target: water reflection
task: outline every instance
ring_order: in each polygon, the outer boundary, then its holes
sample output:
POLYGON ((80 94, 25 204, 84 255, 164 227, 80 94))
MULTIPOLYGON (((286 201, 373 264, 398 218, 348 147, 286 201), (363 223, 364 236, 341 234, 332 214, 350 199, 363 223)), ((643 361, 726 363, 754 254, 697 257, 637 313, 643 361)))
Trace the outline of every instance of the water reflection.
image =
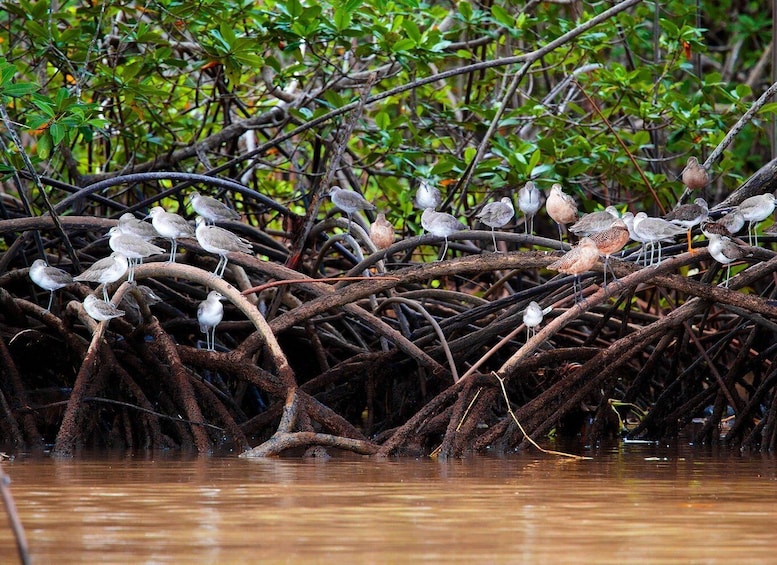
MULTIPOLYGON (((772 458, 731 456, 649 446, 621 446, 615 450, 597 452, 591 461, 574 461, 522 455, 506 459, 481 458, 443 463, 426 460, 378 461, 352 458, 320 461, 137 457, 79 461, 19 459, 4 463, 36 563, 329 562, 366 563, 414 562, 541 563, 623 563, 769 561, 773 556, 773 525, 777 517, 777 471, 772 458)), ((0 555, 14 555, 10 531, 0 528, 0 555)))

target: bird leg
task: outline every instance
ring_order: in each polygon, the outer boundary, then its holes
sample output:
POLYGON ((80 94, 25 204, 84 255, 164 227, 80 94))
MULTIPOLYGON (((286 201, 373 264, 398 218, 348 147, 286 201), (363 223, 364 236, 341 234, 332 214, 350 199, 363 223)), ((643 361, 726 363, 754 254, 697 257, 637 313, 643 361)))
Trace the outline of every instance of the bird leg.
POLYGON ((54 290, 50 291, 50 297, 47 308, 46 310, 50 313, 53 302, 54 290))

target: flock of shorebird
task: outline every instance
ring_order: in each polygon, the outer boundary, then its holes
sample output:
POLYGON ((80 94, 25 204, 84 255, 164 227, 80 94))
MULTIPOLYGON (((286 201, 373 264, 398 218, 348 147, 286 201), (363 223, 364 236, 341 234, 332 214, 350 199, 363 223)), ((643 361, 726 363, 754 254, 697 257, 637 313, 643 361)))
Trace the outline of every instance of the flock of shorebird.
MULTIPOLYGON (((214 273, 217 277, 222 278, 227 265, 229 252, 252 253, 252 248, 249 242, 228 230, 212 224, 218 221, 234 220, 240 217, 238 213, 217 199, 194 192, 189 196, 189 202, 197 216, 194 227, 180 215, 168 212, 158 206, 151 209, 146 217, 151 219, 151 223, 137 218, 131 213, 125 213, 108 232, 111 255, 95 262, 85 271, 74 277, 64 270, 49 265, 42 259, 35 260, 29 270, 29 275, 33 282, 50 293, 47 310, 51 309, 55 291, 76 282, 95 282, 102 286, 102 299, 90 293, 83 301, 83 307, 87 314, 97 321, 103 321, 122 316, 126 313, 110 301, 106 286, 120 280, 126 275, 129 282, 134 282, 134 267, 145 258, 166 253, 166 250, 151 241, 156 238, 170 239, 171 247, 168 262, 175 262, 178 239, 194 238, 205 251, 220 256, 214 273)), ((223 318, 222 294, 212 290, 198 308, 198 321, 202 332, 206 334, 207 348, 213 350, 215 341, 215 328, 223 318)))
MULTIPOLYGON (((576 301, 581 294, 580 275, 591 270, 600 257, 604 257, 604 284, 606 288, 608 270, 616 278, 609 264, 610 256, 618 252, 631 240, 641 244, 638 262, 644 252, 646 265, 657 265, 661 262, 662 243, 674 241, 679 235, 686 234, 690 253, 692 228, 699 226, 709 241, 708 250, 714 259, 727 267, 725 283, 727 288, 732 263, 747 256, 747 249, 732 238, 748 223, 748 244, 758 245, 756 226, 773 213, 776 204, 775 195, 767 193, 748 198, 713 221, 706 201, 698 197, 693 203, 676 207, 662 218, 649 216, 644 212, 621 214, 615 206, 580 216, 575 200, 557 183, 552 185, 545 203, 546 214, 558 225, 559 240, 563 240, 563 228, 580 239, 575 246, 548 265, 549 269, 574 276, 573 291, 576 301)), ((175 262, 178 239, 195 238, 203 249, 220 257, 213 274, 223 278, 230 252, 251 253, 250 243, 224 228, 214 225, 216 221, 235 220, 241 217, 236 211, 217 199, 194 192, 188 199, 197 217, 193 227, 187 220, 158 206, 149 210, 150 223, 126 212, 108 232, 111 255, 94 263, 90 268, 75 277, 38 259, 29 268, 30 279, 50 294, 48 309, 52 306, 54 292, 74 282, 95 282, 102 285, 102 300, 94 295, 87 296, 83 303, 84 310, 95 320, 102 321, 121 316, 125 313, 110 302, 105 285, 119 281, 126 273, 128 282, 134 282, 134 269, 144 258, 166 253, 165 249, 154 244, 152 239, 163 238, 170 240, 169 262, 175 262)), ((453 215, 436 210, 443 202, 440 191, 428 182, 420 182, 413 204, 422 211, 421 222, 423 229, 433 235, 444 238, 444 245, 439 260, 444 259, 448 248, 448 236, 469 228, 453 215)), ((209 350, 214 348, 216 327, 223 317, 222 294, 212 290, 198 308, 198 320, 209 350)), ((512 198, 504 197, 498 201, 484 204, 475 217, 491 229, 495 252, 497 243, 494 231, 507 225, 516 214, 512 198)), ((353 214, 366 210, 375 210, 375 206, 356 191, 333 186, 328 193, 334 205, 347 215, 350 233, 353 214)), ((533 181, 528 181, 518 192, 518 207, 524 216, 525 234, 533 233, 535 217, 541 208, 543 197, 533 181)), ((394 226, 380 212, 370 228, 370 237, 378 248, 386 248, 394 242, 394 226)), ((707 171, 692 156, 682 174, 682 182, 691 190, 703 189, 709 182, 707 171)), ((524 321, 528 332, 540 324, 544 311, 534 302, 525 310, 524 321)))

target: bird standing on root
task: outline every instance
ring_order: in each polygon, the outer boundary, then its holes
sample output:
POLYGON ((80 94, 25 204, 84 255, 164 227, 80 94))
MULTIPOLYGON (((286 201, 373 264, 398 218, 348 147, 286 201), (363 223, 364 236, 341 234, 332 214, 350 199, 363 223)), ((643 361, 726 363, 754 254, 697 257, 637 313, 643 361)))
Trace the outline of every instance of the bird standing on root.
MULTIPOLYGON (((604 278, 604 286, 606 289, 607 283, 607 271, 609 264, 609 256, 619 251, 624 247, 630 238, 630 234, 626 224, 622 219, 615 219, 611 227, 606 230, 591 234, 590 239, 595 243, 600 254, 605 255, 605 262, 603 270, 604 278)), ((613 280, 617 280, 616 274, 612 271, 613 280)))
POLYGON ((126 313, 122 310, 118 309, 115 305, 110 302, 102 300, 91 294, 86 296, 83 302, 84 309, 89 316, 100 322, 123 316, 126 313))
POLYGON ((211 224, 220 221, 237 220, 240 218, 240 214, 219 200, 209 196, 202 195, 196 191, 190 194, 189 198, 192 208, 196 214, 203 217, 211 224))
POLYGON ((691 232, 694 226, 698 225, 709 217, 709 211, 707 202, 702 198, 696 198, 693 203, 679 206, 676 207, 665 215, 664 219, 687 229, 687 234, 688 252, 694 253, 691 247, 691 232))
POLYGON ((607 206, 604 210, 592 212, 583 216, 569 228, 569 231, 580 237, 586 236, 590 236, 595 233, 608 229, 620 215, 617 209, 613 206, 607 206))
POLYGON ((685 167, 681 174, 681 178, 684 185, 690 190, 699 190, 705 188, 709 183, 709 175, 706 169, 701 165, 699 163, 696 157, 690 156, 685 167))
POLYGON ((73 282, 72 276, 64 270, 50 266, 42 259, 38 259, 34 261, 29 270, 29 277, 36 285, 50 292, 50 298, 46 310, 50 312, 53 302, 54 291, 69 285, 73 282))
POLYGON ((758 245, 757 233, 753 229, 754 224, 760 223, 772 214, 775 208, 775 198, 774 194, 769 193, 748 197, 738 205, 736 209, 748 223, 748 242, 752 245, 758 245), (755 243, 753 243, 753 234, 755 234, 755 243))
POLYGON ((513 217, 515 213, 511 199, 507 197, 503 197, 499 202, 494 202, 486 204, 476 215, 482 222, 491 228, 494 247, 494 251, 497 252, 497 247, 494 232, 495 228, 500 228, 507 224, 513 217))
POLYGON ((747 252, 729 238, 725 236, 721 236, 713 233, 708 233, 709 242, 708 249, 712 257, 720 263, 726 265, 727 271, 724 285, 727 289, 729 284, 731 263, 748 256, 747 252))
POLYGON ((437 261, 443 260, 447 252, 448 244, 448 237, 456 232, 468 229, 468 227, 462 223, 452 215, 442 212, 437 212, 430 208, 426 208, 423 213, 421 220, 422 227, 431 234, 440 237, 444 237, 444 247, 441 256, 437 261))
POLYGON ((375 206, 366 200, 362 195, 355 191, 344 189, 338 186, 332 186, 329 191, 329 195, 334 205, 339 209, 346 213, 348 220, 348 233, 350 233, 352 218, 352 214, 360 210, 374 210, 375 206))
POLYGON ((653 265, 654 251, 657 243, 658 249, 658 261, 656 267, 660 264, 661 260, 662 242, 673 242, 675 237, 686 232, 685 228, 676 225, 661 218, 648 217, 645 212, 640 212, 633 218, 633 231, 646 245, 650 245, 651 252, 650 261, 650 265, 653 265))
POLYGON ((519 208, 524 215, 525 231, 525 235, 533 234, 533 224, 534 218, 541 206, 541 194, 532 181, 527 181, 525 185, 519 190, 518 197, 518 202, 519 208))
POLYGON ((145 240, 140 237, 123 233, 118 226, 114 226, 109 231, 109 247, 113 250, 123 255, 129 260, 128 277, 128 282, 134 282, 134 269, 136 264, 140 264, 142 259, 153 255, 164 254, 164 249, 145 240))
POLYGON ((85 271, 72 279, 81 282, 96 282, 103 285, 103 298, 106 302, 110 300, 107 293, 107 284, 115 282, 122 278, 129 268, 128 259, 119 252, 113 251, 109 257, 98 260, 85 271))
POLYGON ((575 200, 569 195, 563 192, 562 186, 557 183, 552 185, 550 194, 547 199, 546 204, 546 211, 553 221, 557 223, 559 232, 559 240, 562 241, 562 225, 570 224, 576 221, 578 217, 578 209, 575 200))
POLYGON ((535 335, 536 329, 542 321, 545 315, 549 313, 552 309, 552 306, 542 309, 536 301, 531 301, 526 308, 523 314, 523 322, 526 327, 527 335, 526 342, 535 335))
POLYGON ((428 208, 436 209, 442 202, 442 196, 439 190, 430 184, 428 180, 422 179, 420 182, 415 194, 414 203, 415 207, 424 210, 428 208))
POLYGON ((211 253, 217 254, 221 257, 213 273, 220 278, 223 277, 228 261, 227 255, 232 252, 239 252, 248 254, 252 254, 252 247, 248 241, 229 231, 220 227, 216 226, 207 225, 204 218, 198 217, 196 220, 196 228, 195 232, 196 238, 200 246, 205 250, 211 253))
POLYGON ((224 296, 215 290, 210 291, 206 299, 200 303, 198 307, 197 316, 201 332, 206 333, 206 341, 207 349, 211 351, 215 351, 215 330, 217 325, 222 321, 224 310, 221 300, 223 300, 224 296))
POLYGON ((381 212, 378 214, 376 219, 370 227, 370 239, 378 249, 385 249, 391 246, 394 242, 395 237, 394 230, 394 226, 386 219, 385 214, 381 212))
POLYGON ((578 244, 567 252, 560 258, 548 265, 548 269, 575 276, 573 283, 573 291, 575 298, 575 302, 578 303, 577 296, 577 286, 580 286, 580 295, 582 299, 582 285, 580 279, 580 274, 589 271, 597 261, 599 256, 599 251, 596 245, 592 239, 588 237, 583 237, 578 244))
POLYGON ((121 233, 138 237, 148 241, 160 236, 152 224, 137 218, 132 213, 128 212, 122 215, 119 219, 117 225, 121 233))
POLYGON ((177 238, 194 238, 195 234, 194 230, 190 224, 182 217, 176 214, 166 212, 162 207, 158 206, 150 210, 148 216, 152 218, 152 224, 160 236, 171 240, 171 248, 169 262, 175 262, 175 256, 177 248, 177 238))

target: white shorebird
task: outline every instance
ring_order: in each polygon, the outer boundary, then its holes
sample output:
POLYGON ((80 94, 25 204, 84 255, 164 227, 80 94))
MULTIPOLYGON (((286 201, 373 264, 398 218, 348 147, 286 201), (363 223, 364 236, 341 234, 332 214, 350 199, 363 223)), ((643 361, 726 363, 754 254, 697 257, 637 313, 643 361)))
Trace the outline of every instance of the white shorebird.
POLYGON ((344 189, 338 186, 332 186, 329 191, 329 195, 334 205, 339 209, 346 213, 348 220, 348 232, 350 233, 352 214, 360 210, 374 210, 375 206, 366 200, 362 195, 355 191, 344 189))
POLYGON ((527 181, 525 185, 519 190, 518 197, 518 204, 519 208, 524 215, 525 231, 526 235, 533 233, 533 226, 534 218, 541 206, 542 200, 541 192, 536 187, 532 181, 527 181))
POLYGON ((476 215, 482 222, 491 228, 494 247, 494 251, 497 252, 497 247, 494 232, 495 228, 500 228, 507 224, 515 215, 513 204, 509 197, 504 197, 498 202, 492 202, 485 205, 476 215))
POLYGON ((681 174, 682 183, 690 190, 697 190, 702 189, 709 184, 709 175, 706 169, 701 165, 699 163, 696 157, 690 156, 685 167, 681 174))
POLYGON ((662 242, 673 242, 675 237, 686 232, 685 228, 674 224, 661 218, 650 217, 644 212, 640 212, 633 218, 633 231, 639 238, 643 240, 645 245, 649 245, 651 250, 650 261, 650 265, 653 265, 654 253, 657 244, 658 249, 658 260, 656 267, 661 263, 662 242))
POLYGON ((206 339, 207 349, 211 351, 215 351, 215 330, 217 325, 222 321, 224 310, 221 300, 225 297, 216 290, 209 292, 206 299, 199 304, 197 312, 197 316, 201 332, 205 333, 206 339))
POLYGON ((127 212, 120 217, 117 224, 120 232, 126 234, 136 236, 148 241, 160 236, 159 235, 151 223, 142 220, 137 218, 131 213, 127 212))
POLYGON ((569 231, 580 237, 589 236, 595 233, 606 230, 611 227, 615 220, 620 217, 618 210, 613 206, 608 206, 603 210, 597 211, 586 214, 569 227, 569 231))
POLYGON ((125 312, 119 309, 113 304, 110 302, 99 299, 94 295, 91 294, 86 296, 83 302, 84 309, 89 316, 98 321, 104 321, 123 316, 125 312))
POLYGON ((198 215, 203 217, 212 224, 218 221, 236 220, 240 218, 240 214, 219 200, 209 196, 203 195, 196 191, 191 193, 189 198, 192 208, 198 215))
POLYGON ((552 310, 552 306, 542 309, 536 301, 531 301, 526 308, 523 315, 523 322, 526 327, 527 335, 526 341, 535 335, 536 329, 543 320, 544 316, 552 310))
POLYGON ((196 218, 196 228, 195 232, 197 241, 203 249, 211 253, 218 254, 220 258, 213 273, 220 278, 223 277, 228 261, 228 253, 237 252, 251 254, 252 248, 249 242, 234 233, 220 227, 216 226, 207 225, 203 217, 196 218))
POLYGON ((574 275, 573 290, 576 304, 577 302, 577 287, 579 286, 581 299, 582 297, 582 284, 580 280, 580 275, 585 272, 589 271, 597 262, 599 255, 599 251, 594 241, 588 237, 583 237, 576 246, 573 247, 557 260, 549 264, 547 268, 553 270, 566 274, 574 275))
POLYGON ((423 213, 421 220, 422 227, 431 234, 440 237, 444 237, 445 242, 442 253, 438 261, 443 260, 447 252, 448 244, 448 237, 456 232, 468 229, 469 228, 449 213, 437 212, 431 208, 426 208, 423 213))
POLYGON ((393 244, 395 239, 394 226, 385 218, 385 214, 381 212, 382 213, 378 213, 377 217, 370 227, 370 238, 378 249, 385 249, 389 247, 393 244))
POLYGON ((687 229, 687 235, 688 251, 693 253, 691 246, 691 232, 694 226, 698 225, 709 217, 709 211, 707 202, 702 198, 696 198, 693 203, 677 206, 665 215, 664 219, 687 229))
POLYGON ((72 276, 64 270, 50 266, 43 259, 36 259, 29 269, 29 274, 30 278, 36 285, 50 292, 50 298, 46 310, 50 312, 53 302, 54 291, 69 285, 73 282, 72 276))
POLYGON ((195 233, 194 228, 182 217, 177 214, 166 212, 162 207, 158 206, 152 208, 149 212, 148 216, 152 218, 152 224, 160 236, 169 239, 171 243, 171 248, 169 262, 174 262, 177 248, 177 238, 195 238, 195 233))
POLYGON ((129 267, 128 282, 134 282, 134 269, 136 264, 140 264, 142 259, 153 255, 157 255, 166 253, 164 249, 145 240, 140 237, 121 232, 117 225, 109 229, 109 247, 113 250, 125 256, 129 261, 129 267))
POLYGON ((419 209, 424 210, 428 208, 436 209, 442 202, 442 196, 440 192, 436 187, 432 186, 430 182, 423 178, 419 183, 414 200, 414 206, 419 209))
POLYGON ((724 287, 728 288, 730 276, 730 271, 731 263, 747 256, 747 252, 726 236, 721 236, 714 233, 709 233, 705 232, 709 240, 708 250, 711 256, 720 263, 726 265, 727 270, 725 283, 724 287))
POLYGON ((748 223, 748 236, 750 245, 759 245, 758 244, 757 232, 752 229, 754 225, 764 220, 772 214, 775 208, 776 203, 774 194, 770 193, 763 194, 750 197, 741 202, 736 208, 748 223), (753 234, 755 234, 755 243, 753 244, 753 234))
POLYGON ((109 301, 107 290, 107 284, 115 282, 122 278, 129 268, 129 263, 127 258, 119 252, 114 251, 109 257, 101 259, 92 264, 87 270, 72 279, 81 282, 96 282, 103 285, 103 295, 105 302, 109 301))
POLYGON ((553 221, 557 223, 559 232, 559 240, 562 241, 562 225, 570 224, 576 221, 578 217, 578 209, 575 200, 568 194, 564 193, 561 185, 556 183, 551 186, 551 191, 546 201, 546 211, 553 221))

